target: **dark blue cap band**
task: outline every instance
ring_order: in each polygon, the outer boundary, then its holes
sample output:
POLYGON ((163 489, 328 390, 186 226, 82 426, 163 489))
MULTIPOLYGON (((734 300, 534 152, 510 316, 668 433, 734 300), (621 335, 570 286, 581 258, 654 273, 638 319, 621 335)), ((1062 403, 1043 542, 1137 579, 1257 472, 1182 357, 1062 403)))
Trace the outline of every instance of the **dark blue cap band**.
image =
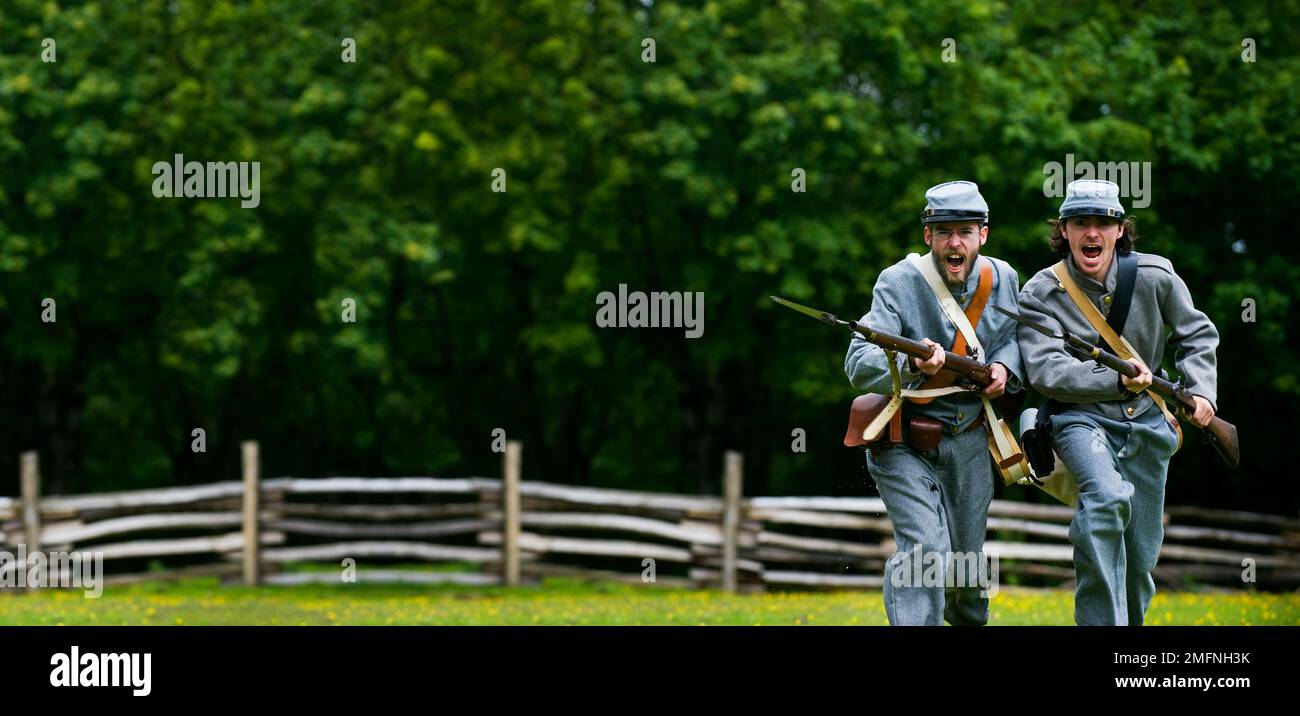
POLYGON ((1065 209, 1060 212, 1061 219, 1077 216, 1094 216, 1122 219, 1125 213, 1112 207, 1103 206, 1075 206, 1065 209))

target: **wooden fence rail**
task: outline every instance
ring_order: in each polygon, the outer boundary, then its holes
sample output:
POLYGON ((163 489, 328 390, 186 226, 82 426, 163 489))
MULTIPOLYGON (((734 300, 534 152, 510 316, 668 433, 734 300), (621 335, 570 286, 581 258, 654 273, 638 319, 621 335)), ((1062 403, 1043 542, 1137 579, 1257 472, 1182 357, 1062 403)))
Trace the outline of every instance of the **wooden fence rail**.
MULTIPOLYGON (((250 584, 296 584, 339 581, 482 584, 518 584, 558 576, 741 591, 817 588, 880 589, 885 561, 897 550, 883 500, 872 497, 743 497, 743 462, 738 452, 725 455, 720 497, 569 486, 522 479, 522 446, 507 442, 500 478, 349 477, 261 479, 258 444, 242 444, 242 479, 205 485, 68 496, 41 496, 37 454, 25 452, 20 459, 20 497, 0 497, 0 550, 98 551, 107 562, 108 584, 209 574, 250 584), (411 568, 410 563, 438 563, 438 568, 411 568)), ((1195 507, 1169 507, 1157 578, 1165 588, 1206 585, 1290 589, 1300 586, 1300 518, 1195 507)), ((997 557, 1002 582, 1065 586, 1074 578, 1068 526, 1074 512, 1067 507, 995 500, 990 507, 985 553, 997 557)))

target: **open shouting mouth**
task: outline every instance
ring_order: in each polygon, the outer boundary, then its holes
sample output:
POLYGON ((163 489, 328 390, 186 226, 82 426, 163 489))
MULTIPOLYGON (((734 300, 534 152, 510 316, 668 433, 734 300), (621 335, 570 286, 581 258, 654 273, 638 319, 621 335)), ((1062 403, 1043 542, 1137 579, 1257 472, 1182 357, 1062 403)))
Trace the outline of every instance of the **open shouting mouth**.
POLYGON ((944 262, 950 275, 955 276, 960 274, 966 265, 966 257, 959 252, 953 251, 948 251, 943 254, 944 262))
POLYGON ((1103 270, 1103 257, 1105 250, 1103 243, 1096 241, 1087 241, 1079 245, 1078 252, 1075 259, 1082 271, 1091 275, 1103 270))

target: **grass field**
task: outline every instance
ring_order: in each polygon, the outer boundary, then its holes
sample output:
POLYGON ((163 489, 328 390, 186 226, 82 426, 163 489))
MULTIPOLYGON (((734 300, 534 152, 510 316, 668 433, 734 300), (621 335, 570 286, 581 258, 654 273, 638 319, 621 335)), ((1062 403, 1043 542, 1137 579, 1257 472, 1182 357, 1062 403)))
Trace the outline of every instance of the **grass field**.
MULTIPOLYGON (((515 588, 344 584, 254 588, 222 585, 212 578, 109 587, 98 600, 85 598, 79 590, 48 590, 25 593, 0 591, 0 625, 799 625, 883 625, 887 623, 879 591, 801 592, 742 595, 615 583, 589 584, 553 578, 541 586, 515 588)), ((1147 613, 1151 625, 1300 625, 1300 594, 1241 593, 1211 594, 1160 592, 1147 613)), ((1066 591, 1007 588, 997 593, 991 604, 991 625, 1072 625, 1072 594, 1066 591)))

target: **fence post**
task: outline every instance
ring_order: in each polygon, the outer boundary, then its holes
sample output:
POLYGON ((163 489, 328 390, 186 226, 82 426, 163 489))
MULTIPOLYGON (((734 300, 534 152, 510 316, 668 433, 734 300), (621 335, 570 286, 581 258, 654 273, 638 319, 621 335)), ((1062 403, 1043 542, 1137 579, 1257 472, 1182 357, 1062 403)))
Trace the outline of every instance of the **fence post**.
POLYGON ((502 547, 504 583, 508 586, 516 586, 520 580, 520 560, 521 506, 520 481, 522 444, 518 441, 507 441, 503 467, 502 497, 503 501, 503 532, 502 547))
POLYGON ((742 454, 736 451, 728 450, 725 457, 724 490, 724 505, 722 529, 722 590, 730 592, 737 592, 737 554, 741 496, 742 492, 742 471, 743 461, 742 454))
POLYGON ((243 477, 242 514, 243 549, 243 581, 245 585, 256 585, 259 580, 259 562, 260 544, 259 521, 260 484, 259 477, 259 449, 257 441, 243 441, 241 445, 243 477))
POLYGON ((40 487, 38 454, 35 450, 22 453, 20 459, 20 482, 24 535, 27 553, 31 554, 41 550, 41 518, 39 506, 40 500, 40 487))

